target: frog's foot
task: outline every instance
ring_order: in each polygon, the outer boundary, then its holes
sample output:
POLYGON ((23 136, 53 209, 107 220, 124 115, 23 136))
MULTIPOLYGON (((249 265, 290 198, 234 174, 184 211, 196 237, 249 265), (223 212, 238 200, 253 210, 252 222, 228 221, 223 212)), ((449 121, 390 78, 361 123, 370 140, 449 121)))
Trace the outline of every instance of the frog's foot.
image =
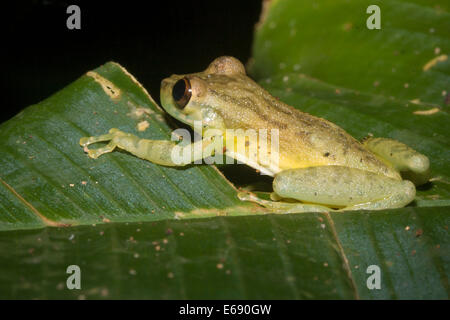
POLYGON ((335 210, 328 207, 314 204, 307 204, 299 202, 295 202, 273 201, 267 200, 260 198, 254 194, 249 192, 238 192, 238 198, 243 201, 248 201, 256 203, 272 211, 271 213, 280 214, 310 212, 329 212, 335 210))
POLYGON ((84 137, 80 139, 80 145, 84 147, 86 152, 88 153, 89 157, 96 159, 103 154, 108 153, 113 151, 117 145, 114 140, 114 138, 125 135, 127 134, 115 128, 110 129, 108 134, 100 135, 98 136, 84 137), (100 142, 104 142, 106 141, 112 141, 105 146, 101 148, 95 149, 88 149, 87 146, 94 143, 100 142))

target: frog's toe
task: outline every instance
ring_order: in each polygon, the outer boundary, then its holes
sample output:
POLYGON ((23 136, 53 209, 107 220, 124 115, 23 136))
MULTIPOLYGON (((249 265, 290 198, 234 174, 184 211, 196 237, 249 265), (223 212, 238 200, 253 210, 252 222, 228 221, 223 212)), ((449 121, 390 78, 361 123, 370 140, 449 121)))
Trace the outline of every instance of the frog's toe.
POLYGON ((102 155, 102 154, 110 152, 110 150, 104 150, 104 148, 100 148, 98 149, 94 149, 88 150, 88 156, 91 158, 96 159, 102 155))
POLYGON ((127 133, 120 130, 116 128, 111 128, 108 133, 109 135, 113 137, 120 136, 125 136, 130 134, 127 134, 127 133))
POLYGON ((105 146, 101 148, 95 149, 88 149, 87 152, 89 157, 95 159, 106 153, 110 153, 111 152, 115 149, 116 145, 114 142, 110 142, 105 146))
POLYGON ((79 140, 79 144, 84 147, 85 145, 86 147, 89 143, 88 140, 89 142, 89 137, 83 137, 79 140))
POLYGON ((104 136, 92 136, 90 137, 82 137, 79 142, 81 146, 85 147, 91 144, 102 141, 106 141, 107 140, 102 137, 104 136))
POLYGON ((244 192, 242 191, 238 193, 237 196, 241 201, 249 201, 256 202, 260 199, 258 197, 253 194, 249 192, 244 192))
POLYGON ((88 150, 88 152, 87 152, 89 157, 95 159, 96 159, 102 154, 98 154, 100 153, 95 149, 91 149, 93 150, 88 150))
POLYGON ((112 133, 111 132, 113 130, 112 128, 110 131, 110 133, 102 135, 96 136, 86 137, 82 137, 79 141, 79 142, 81 146, 86 148, 88 145, 99 142, 106 142, 111 140, 116 136, 121 133, 123 133, 116 129, 114 129, 115 130, 117 130, 112 133))
POLYGON ((267 213, 280 214, 296 213, 309 212, 329 212, 335 210, 325 206, 314 204, 307 204, 299 202, 272 201, 259 198, 256 195, 249 192, 238 192, 238 198, 243 201, 248 201, 256 203, 264 207, 270 211, 267 213))

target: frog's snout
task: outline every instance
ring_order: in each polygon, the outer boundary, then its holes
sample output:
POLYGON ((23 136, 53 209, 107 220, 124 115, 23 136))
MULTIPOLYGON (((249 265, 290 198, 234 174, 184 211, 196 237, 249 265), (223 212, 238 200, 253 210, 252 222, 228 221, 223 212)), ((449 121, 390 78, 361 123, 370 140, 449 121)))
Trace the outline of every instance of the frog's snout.
POLYGON ((164 89, 165 91, 168 86, 169 86, 169 82, 168 78, 166 78, 162 80, 161 82, 160 89, 162 93, 164 89))
POLYGON ((170 90, 170 82, 168 78, 166 78, 161 81, 160 92, 160 98, 161 104, 164 104, 164 100, 167 95, 169 94, 170 90))

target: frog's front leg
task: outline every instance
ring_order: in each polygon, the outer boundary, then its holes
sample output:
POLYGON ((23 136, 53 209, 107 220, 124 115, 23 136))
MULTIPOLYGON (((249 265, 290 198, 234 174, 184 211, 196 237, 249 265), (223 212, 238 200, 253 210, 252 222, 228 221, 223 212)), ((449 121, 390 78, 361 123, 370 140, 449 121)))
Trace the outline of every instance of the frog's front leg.
POLYGON ((285 170, 276 175, 273 184, 274 191, 279 197, 299 200, 304 207, 298 206, 294 208, 295 204, 284 202, 273 202, 269 201, 265 203, 259 199, 254 199, 241 197, 241 199, 256 202, 268 208, 276 209, 279 213, 290 206, 298 212, 321 211, 327 207, 329 212, 334 209, 345 210, 372 209, 397 208, 405 206, 415 198, 415 186, 408 180, 397 180, 389 177, 358 169, 334 165, 285 170))
POLYGON ((430 175, 430 168, 429 159, 424 155, 411 148, 405 144, 395 140, 386 138, 376 138, 370 137, 363 140, 362 142, 364 146, 379 157, 391 164, 397 171, 401 172, 403 177, 411 181, 416 185, 420 185, 429 181, 430 175))
POLYGON ((110 141, 105 147, 94 149, 89 149, 85 150, 91 158, 97 158, 103 154, 111 152, 117 147, 126 151, 138 157, 160 165, 171 166, 182 166, 197 160, 211 155, 212 152, 206 153, 205 149, 212 150, 210 145, 219 142, 216 136, 209 137, 197 142, 181 147, 173 142, 164 140, 156 140, 142 139, 132 134, 121 131, 115 128, 111 128, 108 134, 90 137, 84 137, 80 139, 80 145, 86 148, 89 145, 98 142, 110 141), (184 154, 189 151, 190 159, 181 159, 184 161, 175 160, 173 156, 175 150, 180 154, 184 154), (201 149, 201 153, 196 151, 201 149))

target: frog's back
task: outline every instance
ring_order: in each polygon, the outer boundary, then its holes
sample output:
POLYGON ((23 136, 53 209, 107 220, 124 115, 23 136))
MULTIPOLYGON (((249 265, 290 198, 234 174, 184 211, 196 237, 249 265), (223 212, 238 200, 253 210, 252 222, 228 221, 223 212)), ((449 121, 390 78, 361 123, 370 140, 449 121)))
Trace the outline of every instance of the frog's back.
POLYGON ((303 167, 327 165, 338 165, 365 170, 389 176, 395 178, 399 178, 399 173, 375 156, 372 152, 364 148, 362 144, 337 125, 328 121, 297 110, 292 107, 286 106, 292 111, 291 120, 292 125, 285 130, 280 130, 280 152, 287 155, 285 161, 280 161, 280 168, 286 167, 303 167), (297 141, 292 144, 288 141, 297 141), (288 152, 283 151, 286 147, 288 152))
POLYGON ((326 120, 300 111, 278 100, 250 79, 246 77, 245 81, 238 85, 230 86, 234 90, 232 94, 225 95, 224 99, 235 99, 222 112, 227 128, 240 129, 267 129, 269 134, 268 141, 270 145, 270 129, 279 129, 279 170, 327 165, 340 165, 374 172, 395 178, 399 178, 399 174, 393 169, 380 160, 372 153, 363 147, 361 143, 355 139, 340 127, 326 120))

